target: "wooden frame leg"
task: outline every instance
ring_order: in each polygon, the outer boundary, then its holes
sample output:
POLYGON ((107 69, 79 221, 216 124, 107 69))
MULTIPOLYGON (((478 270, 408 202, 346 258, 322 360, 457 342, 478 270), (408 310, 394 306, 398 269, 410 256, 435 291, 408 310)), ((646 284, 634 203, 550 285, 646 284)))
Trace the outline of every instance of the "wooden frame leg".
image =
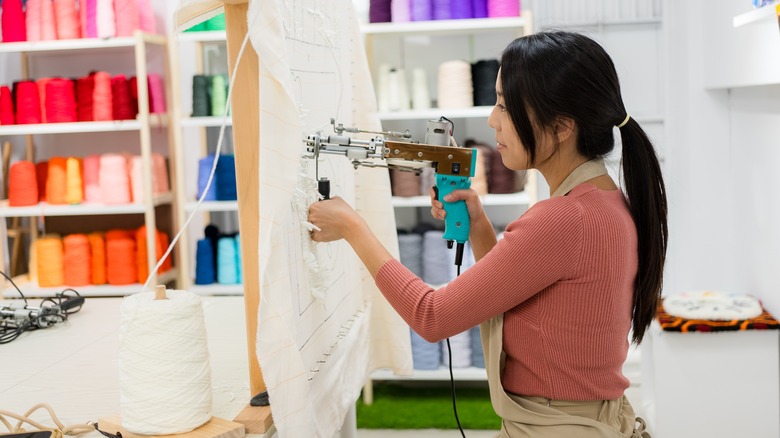
MULTIPOLYGON (((251 391, 253 396, 265 390, 265 386, 257 359, 256 348, 257 319, 260 293, 258 265, 259 205, 259 82, 259 65, 257 53, 249 47, 244 51, 237 70, 233 89, 241 92, 233 92, 231 96, 238 199, 238 205, 242 259, 250 380, 251 391)), ((231 75, 238 60, 237 57, 242 43, 248 32, 247 16, 248 4, 233 4, 225 3, 225 12, 229 71, 231 75)), ((263 433, 272 425, 270 407, 248 407, 234 420, 247 426, 247 433, 263 433)))

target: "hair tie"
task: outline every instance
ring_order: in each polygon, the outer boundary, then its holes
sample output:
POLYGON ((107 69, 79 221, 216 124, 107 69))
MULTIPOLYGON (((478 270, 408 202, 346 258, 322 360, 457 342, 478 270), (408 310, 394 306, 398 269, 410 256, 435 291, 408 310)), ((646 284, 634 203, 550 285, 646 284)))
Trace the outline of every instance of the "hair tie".
POLYGON ((616 127, 619 129, 626 125, 630 118, 630 114, 627 113, 625 119, 616 127))

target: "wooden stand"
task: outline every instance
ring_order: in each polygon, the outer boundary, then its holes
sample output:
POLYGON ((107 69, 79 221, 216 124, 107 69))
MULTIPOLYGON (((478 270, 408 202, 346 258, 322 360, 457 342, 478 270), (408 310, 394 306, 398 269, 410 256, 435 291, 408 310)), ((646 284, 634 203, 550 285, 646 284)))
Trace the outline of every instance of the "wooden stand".
POLYGON ((180 434, 170 435, 142 435, 133 433, 128 431, 122 427, 119 415, 99 419, 98 424, 99 429, 104 432, 115 435, 119 432, 123 438, 242 438, 246 435, 244 425, 215 417, 214 417, 202 426, 192 431, 180 434))

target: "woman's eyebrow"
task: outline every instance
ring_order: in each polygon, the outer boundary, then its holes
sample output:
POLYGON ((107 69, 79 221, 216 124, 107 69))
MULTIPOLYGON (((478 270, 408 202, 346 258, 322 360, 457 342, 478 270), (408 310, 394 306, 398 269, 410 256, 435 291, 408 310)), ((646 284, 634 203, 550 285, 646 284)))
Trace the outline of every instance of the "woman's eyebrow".
POLYGON ((496 90, 497 97, 498 96, 504 97, 503 96, 503 95, 502 91, 496 90))

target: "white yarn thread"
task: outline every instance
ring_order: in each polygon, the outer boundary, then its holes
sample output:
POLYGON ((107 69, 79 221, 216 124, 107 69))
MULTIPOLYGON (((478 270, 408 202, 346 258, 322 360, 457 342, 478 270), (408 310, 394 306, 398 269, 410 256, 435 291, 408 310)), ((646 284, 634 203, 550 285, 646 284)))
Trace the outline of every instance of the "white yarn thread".
POLYGON ((139 293, 125 298, 121 307, 119 359, 120 408, 122 426, 130 432, 147 435, 164 435, 188 432, 206 423, 212 416, 212 395, 210 366, 202 304, 199 296, 187 291, 167 290, 167 300, 155 300, 152 292, 139 293))
POLYGON ((400 77, 397 69, 393 68, 389 70, 387 78, 387 93, 388 109, 391 111, 398 111, 401 107, 401 101, 400 96, 401 92, 400 87, 400 77))
POLYGON ((405 74, 403 69, 391 68, 388 73, 387 88, 388 109, 392 111, 410 110, 409 93, 406 82, 405 74))
POLYGON ((426 71, 422 68, 415 68, 412 72, 412 107, 417 110, 428 109, 431 107, 430 96, 426 71))
MULTIPOLYGON (((303 226, 300 230, 301 252, 307 271, 308 282, 312 295, 317 299, 322 299, 326 297, 326 273, 322 268, 323 264, 317 246, 328 244, 312 241, 310 234, 311 230, 321 231, 317 226, 308 222, 308 206, 321 199, 316 181, 307 174, 305 170, 298 174, 298 185, 294 193, 292 201, 292 208, 303 226)), ((305 169, 309 165, 310 159, 301 158, 301 168, 305 169)))
POLYGON ((403 110, 402 111, 411 109, 410 101, 409 90, 406 79, 406 75, 404 70, 400 68, 396 70, 396 74, 398 83, 399 95, 399 110, 403 110))
POLYGON ((390 110, 390 101, 389 94, 390 83, 389 85, 391 67, 385 63, 379 66, 377 93, 377 107, 380 112, 386 112, 390 110))
POLYGON ((473 107, 473 87, 471 71, 471 64, 462 60, 455 60, 442 63, 439 68, 438 89, 438 108, 444 109, 473 107))

